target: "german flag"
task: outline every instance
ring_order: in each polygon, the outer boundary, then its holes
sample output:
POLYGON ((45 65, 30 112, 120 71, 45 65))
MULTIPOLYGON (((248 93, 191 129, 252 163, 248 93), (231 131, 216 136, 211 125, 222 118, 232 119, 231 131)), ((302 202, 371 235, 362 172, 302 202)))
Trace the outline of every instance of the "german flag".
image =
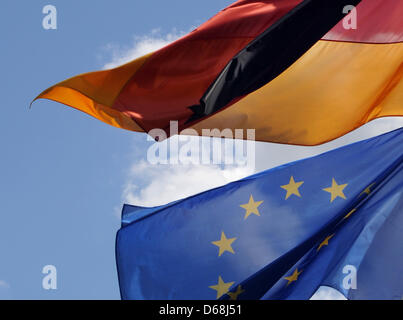
POLYGON ((203 129, 256 129, 256 140, 301 145, 316 145, 336 138, 376 118, 403 115, 403 0, 239 0, 184 37, 157 51, 114 69, 83 74, 61 82, 46 90, 37 97, 53 100, 78 109, 114 126, 134 131, 147 132, 155 128, 164 129, 169 137, 169 121, 178 121, 180 130, 191 127, 201 134, 203 129), (345 8, 349 5, 356 5, 357 29, 344 28, 345 8))

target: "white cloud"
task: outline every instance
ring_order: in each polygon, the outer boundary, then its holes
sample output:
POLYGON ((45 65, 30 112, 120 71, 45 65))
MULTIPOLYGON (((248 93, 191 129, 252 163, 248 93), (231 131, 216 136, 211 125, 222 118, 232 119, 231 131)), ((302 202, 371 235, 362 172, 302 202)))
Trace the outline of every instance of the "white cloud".
POLYGON ((152 52, 153 52, 165 46, 183 36, 187 32, 181 32, 174 29, 170 32, 166 34, 161 33, 160 29, 153 29, 148 35, 140 36, 134 36, 133 44, 128 47, 124 47, 111 43, 106 46, 105 50, 112 56, 110 61, 104 64, 103 69, 110 69, 121 65, 152 52))
POLYGON ((136 159, 130 165, 122 193, 122 199, 125 203, 142 206, 154 206, 161 205, 199 193, 203 191, 224 185, 232 181, 238 180, 255 173, 293 161, 322 153, 347 144, 375 136, 403 126, 403 118, 382 118, 369 123, 354 131, 336 140, 319 146, 311 147, 292 146, 268 143, 256 143, 256 164, 247 166, 196 165, 153 165, 144 160, 138 160, 138 153, 147 154, 147 149, 136 150, 136 159))
POLYGON ((223 168, 217 165, 152 165, 144 161, 140 161, 133 164, 130 170, 129 175, 123 190, 123 198, 126 203, 142 206, 155 206, 164 204, 202 192, 240 179, 249 175, 253 174, 253 169, 246 167, 240 167, 234 166, 223 168))
POLYGON ((317 291, 311 298, 310 300, 347 300, 345 296, 338 291, 332 288, 328 287, 322 286, 317 291))
POLYGON ((371 122, 352 132, 336 140, 319 146, 309 147, 292 146, 269 143, 256 143, 256 164, 248 166, 238 166, 200 165, 153 165, 144 160, 138 160, 138 155, 148 153, 145 148, 136 150, 135 159, 129 166, 127 177, 123 187, 122 199, 125 203, 142 206, 155 206, 164 204, 199 193, 203 191, 224 185, 232 181, 236 181, 252 174, 293 161, 322 153, 347 144, 375 136, 403 126, 403 118, 382 118, 371 122))

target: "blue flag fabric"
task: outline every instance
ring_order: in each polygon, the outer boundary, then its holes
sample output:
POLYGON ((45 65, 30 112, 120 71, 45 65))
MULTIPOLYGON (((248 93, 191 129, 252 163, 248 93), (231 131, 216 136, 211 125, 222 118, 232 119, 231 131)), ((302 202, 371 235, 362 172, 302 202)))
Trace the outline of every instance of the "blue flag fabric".
POLYGON ((203 193, 159 207, 144 208, 125 205, 123 209, 122 226, 117 235, 116 255, 122 299, 309 299, 320 285, 332 286, 352 299, 400 299, 403 295, 403 279, 401 272, 403 265, 403 171, 403 128, 377 137, 349 145, 317 156, 278 167, 203 193))
POLYGON ((296 268, 303 271, 294 286, 286 290, 280 287, 274 288, 265 295, 264 299, 308 299, 312 294, 312 290, 321 285, 333 287, 341 292, 349 299, 403 300, 403 165, 402 163, 380 183, 378 187, 364 191, 365 198, 351 213, 324 238, 327 250, 319 250, 320 246, 313 248, 296 268))

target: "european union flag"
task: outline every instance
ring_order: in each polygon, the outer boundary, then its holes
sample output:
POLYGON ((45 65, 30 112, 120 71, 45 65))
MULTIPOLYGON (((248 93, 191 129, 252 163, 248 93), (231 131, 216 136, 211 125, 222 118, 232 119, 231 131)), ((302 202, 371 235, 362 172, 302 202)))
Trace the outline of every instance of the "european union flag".
POLYGON ((153 208, 140 208, 126 205, 123 210, 122 227, 118 233, 116 251, 122 299, 309 299, 321 285, 333 286, 352 299, 401 299, 403 295, 403 172, 403 128, 377 137, 343 147, 315 157, 291 163, 167 205, 153 208))

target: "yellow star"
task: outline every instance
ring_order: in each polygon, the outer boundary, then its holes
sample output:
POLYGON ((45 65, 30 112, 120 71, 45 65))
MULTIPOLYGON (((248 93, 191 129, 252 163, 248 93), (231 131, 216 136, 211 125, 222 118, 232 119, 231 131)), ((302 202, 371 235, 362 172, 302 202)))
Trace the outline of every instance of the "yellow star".
POLYGON ((356 210, 356 208, 352 209, 344 218, 345 219, 349 218, 356 210))
POLYGON ((317 249, 317 253, 323 246, 330 244, 328 243, 329 241, 335 234, 333 234, 331 235, 324 239, 324 240, 319 246, 317 249))
POLYGON ((369 195, 372 191, 371 189, 373 185, 374 187, 375 183, 373 183, 370 185, 362 192, 361 193, 359 196, 364 195, 362 194, 366 194, 369 195))
POLYGON ((283 278, 287 280, 288 280, 287 286, 293 282, 298 280, 298 276, 302 273, 302 270, 300 271, 299 272, 297 268, 292 275, 288 277, 283 278))
POLYGON ((289 184, 281 186, 281 188, 285 189, 287 192, 285 199, 287 200, 293 194, 299 197, 301 197, 301 196, 298 189, 304 182, 303 181, 297 182, 295 182, 293 176, 291 176, 289 183, 289 184))
POLYGON ((340 198, 346 199, 346 197, 343 192, 343 189, 349 184, 338 185, 334 178, 332 180, 332 186, 327 188, 322 189, 327 192, 331 193, 331 198, 330 202, 332 202, 338 197, 342 197, 340 198))
POLYGON ((230 300, 237 300, 238 296, 242 293, 244 292, 244 291, 241 286, 240 284, 237 288, 236 292, 230 292, 226 293, 230 296, 230 300))
POLYGON ((221 277, 220 275, 218 279, 218 284, 211 286, 208 287, 210 288, 217 291, 217 298, 215 299, 218 299, 225 294, 227 294, 229 290, 229 288, 235 283, 233 282, 225 283, 221 277))
POLYGON ((260 216, 260 214, 258 208, 263 202, 264 201, 259 201, 255 202, 252 195, 251 194, 249 201, 249 203, 241 205, 239 206, 245 209, 246 211, 244 219, 245 221, 252 213, 258 216, 260 216))
POLYGON ((228 239, 223 231, 222 231, 221 235, 221 239, 219 241, 215 241, 211 242, 213 244, 219 247, 219 256, 220 256, 226 251, 230 252, 234 254, 235 253, 231 245, 237 238, 232 238, 228 239))

